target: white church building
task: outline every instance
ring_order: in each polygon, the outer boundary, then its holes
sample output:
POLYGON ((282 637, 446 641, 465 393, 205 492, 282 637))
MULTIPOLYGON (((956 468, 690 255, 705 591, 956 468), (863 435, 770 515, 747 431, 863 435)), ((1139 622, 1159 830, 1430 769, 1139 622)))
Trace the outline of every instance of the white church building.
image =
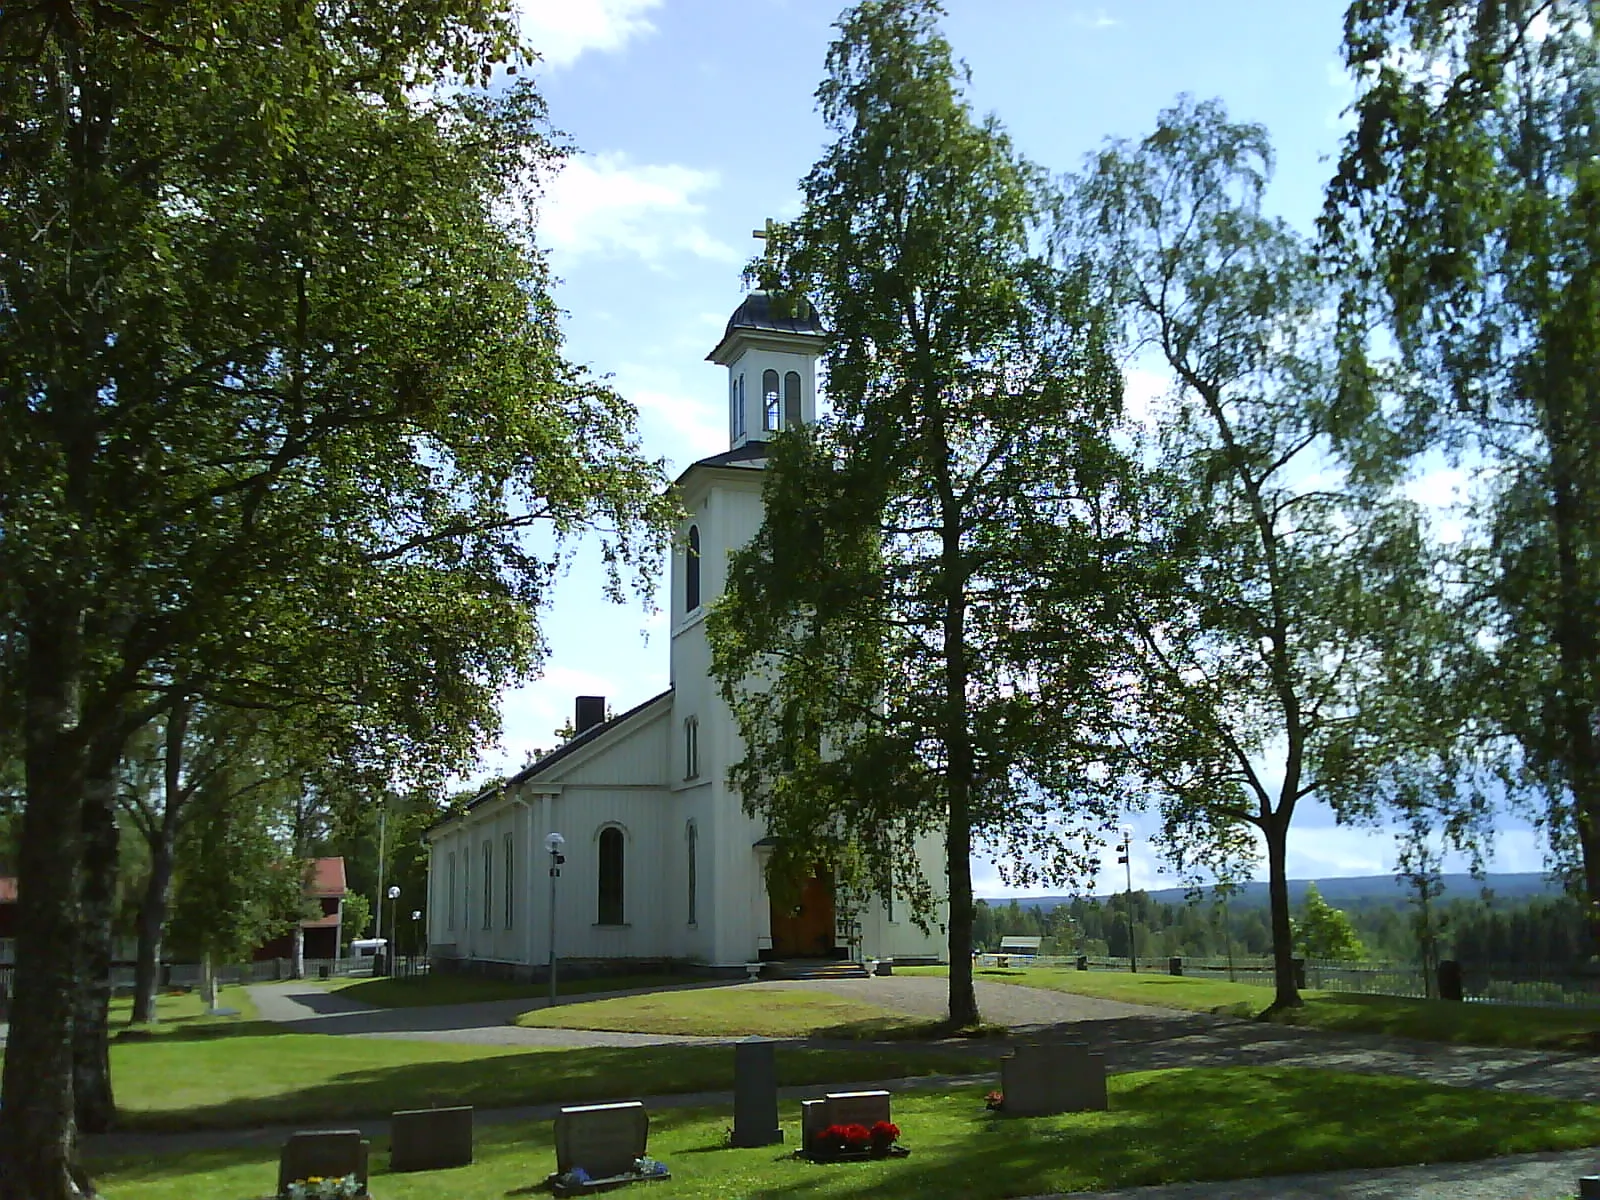
MULTIPOLYGON (((686 516, 671 564, 669 688, 609 720, 602 697, 577 697, 575 735, 558 749, 471 801, 462 813, 430 829, 427 931, 430 956, 439 967, 517 976, 543 974, 553 942, 559 961, 600 967, 665 962, 731 971, 756 961, 860 958, 936 961, 944 955, 946 907, 941 904, 924 934, 899 896, 883 894, 849 916, 837 911, 827 878, 802 881, 798 906, 769 897, 765 869, 774 844, 762 822, 747 815, 727 773, 743 754, 738 730, 712 679, 705 615, 724 585, 728 555, 751 539, 762 523, 762 478, 769 437, 816 416, 816 363, 826 336, 812 309, 805 318, 781 315, 765 292, 755 291, 737 308, 708 360, 728 370, 730 449, 690 465, 675 482, 686 516), (562 836, 560 876, 551 888, 549 835, 562 836)), ((936 896, 945 892, 940 839, 926 838, 918 857, 936 896)))

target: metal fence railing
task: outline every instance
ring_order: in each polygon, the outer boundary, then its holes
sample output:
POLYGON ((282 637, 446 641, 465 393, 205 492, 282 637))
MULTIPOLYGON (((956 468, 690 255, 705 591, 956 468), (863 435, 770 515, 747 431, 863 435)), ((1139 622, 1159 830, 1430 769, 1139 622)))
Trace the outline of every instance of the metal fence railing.
MULTIPOLYGON (((1420 964, 1384 961, 1348 961, 1301 959, 1302 987, 1335 992, 1431 999, 1452 992, 1442 974, 1458 972, 1461 1000, 1473 1003, 1600 1008, 1600 970, 1519 964, 1442 964, 1432 979, 1420 964)), ((1139 958, 1136 963, 1139 974, 1181 974, 1187 977, 1234 980, 1243 983, 1271 986, 1274 976, 1273 959, 1257 957, 1214 958, 1139 958)), ((1020 969, 1031 966, 1099 971, 1130 972, 1127 957, 1040 955, 982 953, 975 958, 979 968, 1020 969)))

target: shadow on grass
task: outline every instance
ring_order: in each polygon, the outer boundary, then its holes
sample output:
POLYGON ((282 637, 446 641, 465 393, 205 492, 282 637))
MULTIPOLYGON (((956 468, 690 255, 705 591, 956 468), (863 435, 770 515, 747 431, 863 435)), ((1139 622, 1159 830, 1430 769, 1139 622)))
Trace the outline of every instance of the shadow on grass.
POLYGON ((181 1017, 164 1020, 152 1026, 131 1024, 112 1027, 111 1038, 118 1044, 149 1042, 174 1042, 215 1039, 246 1036, 273 1036, 297 1032, 278 1023, 260 1019, 230 1019, 181 1017))
MULTIPOLYGON (((628 1099, 645 1096, 731 1090, 733 1079, 733 1052, 727 1046, 665 1046, 546 1050, 453 1061, 431 1060, 345 1071, 306 1086, 267 1096, 242 1096, 182 1109, 124 1109, 118 1124, 125 1130, 173 1132, 384 1117, 394 1110, 459 1104, 496 1108, 628 1099)), ((904 1053, 881 1047, 843 1051, 780 1045, 776 1055, 779 1086, 894 1078, 971 1071, 970 1061, 911 1049, 904 1053)))

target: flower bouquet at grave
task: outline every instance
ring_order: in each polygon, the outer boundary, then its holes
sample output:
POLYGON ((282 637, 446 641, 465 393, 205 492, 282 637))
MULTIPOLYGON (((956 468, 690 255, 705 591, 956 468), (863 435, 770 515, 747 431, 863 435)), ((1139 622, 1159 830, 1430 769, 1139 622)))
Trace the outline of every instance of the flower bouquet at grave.
POLYGON ((987 1109, 994 1111, 1003 1110, 1004 1100, 1003 1092, 996 1090, 987 1093, 985 1097, 985 1105, 987 1109))
POLYGON ((832 1161, 878 1157, 904 1157, 910 1152, 896 1144, 901 1130, 889 1121, 879 1121, 870 1127, 860 1124, 831 1125, 817 1132, 809 1149, 813 1159, 832 1161))
POLYGON ((353 1200, 363 1194, 361 1184, 354 1174, 341 1177, 328 1177, 314 1176, 290 1182, 287 1186, 288 1200, 353 1200))

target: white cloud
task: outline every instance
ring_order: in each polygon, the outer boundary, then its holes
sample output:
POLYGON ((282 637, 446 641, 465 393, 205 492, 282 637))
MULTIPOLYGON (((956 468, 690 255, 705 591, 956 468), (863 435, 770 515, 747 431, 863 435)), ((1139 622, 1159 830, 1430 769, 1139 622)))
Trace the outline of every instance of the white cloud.
POLYGON ((1097 8, 1092 15, 1080 12, 1073 14, 1072 19, 1074 24, 1084 28, 1095 29, 1102 29, 1116 26, 1120 23, 1109 16, 1103 8, 1097 8))
POLYGON ((616 51, 632 38, 653 32, 654 27, 643 14, 659 5, 660 0, 520 0, 521 29, 525 41, 541 55, 545 64, 554 67, 568 66, 587 50, 606 52, 616 51))
POLYGON ((547 183, 539 218, 538 241, 568 263, 586 256, 636 256, 655 267, 666 255, 683 253, 720 262, 742 262, 739 251, 709 235, 700 220, 706 209, 694 197, 719 185, 719 174, 680 165, 631 165, 621 153, 569 160, 547 183))

